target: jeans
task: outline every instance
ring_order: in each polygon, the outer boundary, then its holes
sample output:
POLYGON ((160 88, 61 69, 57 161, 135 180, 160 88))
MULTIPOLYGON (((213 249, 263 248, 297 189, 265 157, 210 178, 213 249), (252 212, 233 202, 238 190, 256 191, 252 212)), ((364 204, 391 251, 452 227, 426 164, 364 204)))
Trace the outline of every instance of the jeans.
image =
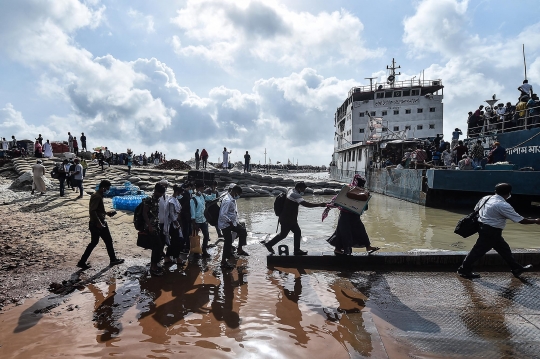
POLYGON ((202 248, 203 252, 207 250, 207 248, 209 240, 209 236, 208 223, 206 222, 202 223, 197 223, 197 225, 201 231, 203 235, 203 241, 202 248))
POLYGON ((266 244, 272 247, 282 240, 287 237, 288 233, 292 231, 294 235, 294 251, 300 251, 301 234, 301 230, 297 222, 292 224, 281 224, 281 232, 278 234, 271 240, 266 244))
POLYGON ((96 225, 90 221, 89 225, 89 229, 91 234, 91 241, 88 245, 80 260, 80 263, 86 263, 93 250, 99 242, 99 238, 101 237, 106 246, 106 247, 110 261, 116 260, 116 256, 114 251, 112 238, 107 223, 104 228, 100 228, 96 225))
POLYGON ((482 158, 474 158, 473 161, 473 165, 475 168, 479 166, 481 166, 482 158))
POLYGON ((465 259, 461 267, 465 271, 469 272, 472 271, 472 267, 476 261, 486 254, 489 250, 494 249, 504 260, 508 264, 512 270, 523 268, 519 263, 517 263, 513 256, 509 246, 502 236, 502 229, 495 228, 481 223, 481 228, 479 232, 479 238, 465 259))
POLYGON ((247 232, 245 228, 238 224, 235 226, 230 226, 222 229, 224 238, 224 242, 222 258, 222 262, 226 261, 232 254, 232 232, 236 233, 239 239, 239 247, 246 245, 247 241, 247 232))
POLYGON ((66 178, 64 177, 60 177, 59 180, 60 192, 60 196, 64 196, 65 192, 65 184, 66 178))

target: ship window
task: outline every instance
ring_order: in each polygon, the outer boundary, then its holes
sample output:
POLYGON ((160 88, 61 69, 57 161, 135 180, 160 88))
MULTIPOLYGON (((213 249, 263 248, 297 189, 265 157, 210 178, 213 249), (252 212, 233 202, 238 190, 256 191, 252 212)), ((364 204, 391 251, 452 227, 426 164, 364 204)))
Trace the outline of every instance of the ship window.
POLYGON ((364 129, 359 129, 359 133, 364 133, 364 129))
POLYGON ((360 112, 359 115, 359 117, 364 117, 365 113, 364 115, 364 112, 360 112))
POLYGON ((404 110, 407 111, 404 113, 408 114, 411 114, 411 110, 409 109, 404 110))
POLYGON ((411 130, 411 126, 410 125, 406 125, 408 126, 405 126, 405 130, 411 130))
POLYGON ((410 90, 404 90, 403 92, 403 96, 410 96, 410 90))
POLYGON ((394 93, 394 97, 401 97, 402 93, 401 91, 395 91, 394 93))
POLYGON ((358 161, 361 161, 362 157, 362 149, 358 149, 358 161))
POLYGON ((435 107, 431 107, 430 110, 430 112, 435 112, 436 110, 436 108, 435 107))
POLYGON ((393 129, 395 131, 399 131, 399 126, 394 126, 393 129))
POLYGON ((382 111, 382 116, 386 116, 387 115, 387 111, 382 111))
POLYGON ((393 114, 394 112, 394 115, 399 115, 399 110, 394 110, 393 114))
POLYGON ((353 152, 352 150, 352 161, 355 161, 355 151, 356 153, 355 149, 353 152))
POLYGON ((414 90, 412 90, 412 96, 419 96, 420 94, 420 90, 418 89, 414 90))
POLYGON ((375 111, 371 111, 370 114, 372 116, 376 116, 376 112, 375 111))
POLYGON ((417 130, 422 130, 423 129, 423 125, 417 125, 417 130))
POLYGON ((423 113, 423 109, 421 108, 417 108, 417 113, 423 113))
POLYGON ((429 127, 429 129, 435 129, 435 125, 434 124, 430 124, 429 127))
POLYGON ((376 97, 377 99, 384 98, 384 92, 378 92, 377 94, 376 92, 376 97))
POLYGON ((392 98, 392 91, 386 91, 385 94, 385 98, 392 98))

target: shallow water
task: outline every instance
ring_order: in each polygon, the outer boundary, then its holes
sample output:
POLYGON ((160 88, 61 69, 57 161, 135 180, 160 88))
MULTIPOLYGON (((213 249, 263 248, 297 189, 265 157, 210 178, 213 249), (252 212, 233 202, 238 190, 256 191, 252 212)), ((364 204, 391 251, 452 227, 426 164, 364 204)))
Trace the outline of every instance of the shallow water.
MULTIPOLYGON (((469 250, 476 240, 475 236, 464 239, 453 233, 457 221, 470 211, 466 209, 460 210, 448 210, 426 207, 375 193, 369 203, 369 209, 361 216, 373 245, 378 246, 384 251, 435 250, 469 250)), ((333 209, 323 223, 321 219, 323 208, 315 208, 311 209, 300 207, 299 214, 299 223, 302 230, 304 249, 322 251, 330 251, 334 249, 324 241, 332 234, 336 227, 339 213, 338 209, 333 209)), ((276 232, 277 219, 273 211, 274 197, 242 199, 238 201, 238 209, 254 239, 266 238, 276 232)), ((513 248, 540 248, 538 237, 540 229, 537 225, 520 225, 508 221, 504 236, 513 248)), ((333 196, 305 196, 306 201, 317 202, 330 201, 333 196)), ((284 240, 284 244, 292 245, 292 232, 289 239, 284 240)))

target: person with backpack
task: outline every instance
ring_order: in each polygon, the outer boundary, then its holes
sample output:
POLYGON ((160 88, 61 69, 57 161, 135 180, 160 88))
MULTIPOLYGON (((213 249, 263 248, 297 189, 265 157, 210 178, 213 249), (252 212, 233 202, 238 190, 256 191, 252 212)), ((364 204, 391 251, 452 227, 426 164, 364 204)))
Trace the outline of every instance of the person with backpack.
POLYGON ((152 276, 159 276, 163 275, 163 269, 158 265, 162 258, 164 243, 161 230, 160 231, 159 214, 159 207, 160 199, 165 195, 166 189, 162 184, 156 183, 152 196, 147 197, 143 199, 143 216, 145 224, 145 228, 150 236, 152 237, 151 261, 150 272, 152 276))
POLYGON ((91 240, 81 258, 77 264, 78 267, 84 270, 92 267, 87 261, 93 250, 99 242, 99 238, 102 238, 103 242, 105 243, 110 261, 110 266, 112 266, 124 263, 124 259, 120 259, 116 257, 115 251, 113 246, 113 242, 108 225, 106 221, 106 216, 113 217, 116 213, 116 211, 112 211, 106 212, 104 206, 103 198, 108 192, 111 186, 111 182, 104 180, 100 182, 97 192, 91 195, 89 203, 89 211, 90 217, 89 228, 91 235, 91 240))
POLYGON ((173 194, 168 201, 168 215, 165 221, 164 229, 166 238, 169 238, 169 243, 165 256, 165 263, 181 263, 180 255, 182 244, 182 229, 180 223, 181 206, 179 200, 183 198, 182 194, 183 190, 181 186, 177 185, 173 185, 173 194))
POLYGON ((203 237, 202 252, 202 256, 207 258, 211 256, 207 253, 209 238, 208 224, 204 214, 206 206, 206 201, 210 201, 216 199, 215 193, 208 195, 203 193, 205 185, 203 181, 197 181, 195 187, 196 191, 192 198, 191 197, 190 206, 191 217, 192 223, 192 227, 195 232, 202 231, 203 237))
POLYGON ((240 198, 242 191, 241 186, 235 185, 229 193, 226 194, 222 201, 219 213, 218 226, 223 231, 224 243, 221 264, 221 268, 231 269, 235 267, 226 261, 232 256, 232 232, 236 233, 239 239, 239 244, 237 250, 237 254, 241 256, 249 256, 249 254, 242 249, 247 243, 247 231, 238 221, 238 212, 236 200, 240 198))
POLYGON ((304 191, 307 187, 304 182, 298 182, 293 189, 289 189, 286 196, 279 196, 276 199, 276 203, 280 197, 282 204, 277 206, 275 202, 275 211, 279 218, 279 222, 281 225, 281 232, 264 245, 271 254, 276 254, 272 247, 287 237, 288 233, 292 231, 294 235, 294 255, 307 255, 307 251, 303 251, 300 249, 301 237, 301 230, 298 223, 298 211, 300 205, 307 208, 326 207, 328 203, 314 203, 308 202, 303 199, 304 191))

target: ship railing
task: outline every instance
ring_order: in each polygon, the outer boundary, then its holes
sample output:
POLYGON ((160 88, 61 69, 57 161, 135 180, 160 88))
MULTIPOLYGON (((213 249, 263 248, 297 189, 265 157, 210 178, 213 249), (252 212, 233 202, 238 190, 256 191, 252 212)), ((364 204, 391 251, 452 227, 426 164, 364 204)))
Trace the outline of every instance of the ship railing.
POLYGON ((349 92, 349 98, 353 93, 360 92, 367 92, 387 90, 404 89, 410 88, 423 87, 442 86, 442 79, 428 80, 420 80, 410 79, 412 80, 397 81, 390 83, 386 82, 380 83, 376 83, 371 86, 360 86, 352 87, 349 92))
POLYGON ((522 111, 517 111, 511 114, 503 115, 503 119, 501 121, 501 115, 492 115, 494 116, 484 117, 484 123, 478 126, 468 127, 467 134, 467 138, 474 138, 495 135, 499 133, 511 132, 521 130, 532 129, 530 128, 540 127, 540 106, 536 106, 525 109, 525 116, 519 117, 514 115, 522 111))
POLYGON ((332 178, 339 180, 344 180, 351 179, 357 174, 361 174, 361 172, 360 171, 352 170, 347 170, 341 169, 335 166, 331 166, 330 169, 330 173, 332 178))

